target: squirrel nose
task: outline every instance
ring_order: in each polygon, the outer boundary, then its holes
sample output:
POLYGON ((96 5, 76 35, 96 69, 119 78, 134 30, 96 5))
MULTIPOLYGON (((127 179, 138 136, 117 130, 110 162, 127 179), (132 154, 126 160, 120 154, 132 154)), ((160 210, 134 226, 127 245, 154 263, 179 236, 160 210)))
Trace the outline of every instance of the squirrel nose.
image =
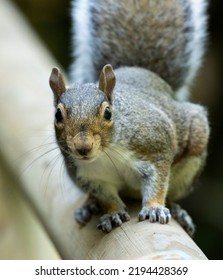
POLYGON ((87 143, 85 144, 84 144, 76 146, 76 151, 82 156, 87 156, 92 149, 92 144, 88 143, 90 144, 87 143))

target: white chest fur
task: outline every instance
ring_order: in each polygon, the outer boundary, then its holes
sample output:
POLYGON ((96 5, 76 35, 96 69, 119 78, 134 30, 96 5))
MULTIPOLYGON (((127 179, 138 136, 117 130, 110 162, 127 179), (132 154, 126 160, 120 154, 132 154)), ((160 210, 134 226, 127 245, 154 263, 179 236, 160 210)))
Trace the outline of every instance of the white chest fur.
POLYGON ((100 154, 97 159, 91 162, 84 162, 78 166, 77 175, 92 182, 98 183, 106 187, 112 187, 118 190, 128 187, 135 189, 140 189, 140 179, 138 172, 135 167, 134 163, 136 159, 133 153, 117 145, 112 145, 100 154))

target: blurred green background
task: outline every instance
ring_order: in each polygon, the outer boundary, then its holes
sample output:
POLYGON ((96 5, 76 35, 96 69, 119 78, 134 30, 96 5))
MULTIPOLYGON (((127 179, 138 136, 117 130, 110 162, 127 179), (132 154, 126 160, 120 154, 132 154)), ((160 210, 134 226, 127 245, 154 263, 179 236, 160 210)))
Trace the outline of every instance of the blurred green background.
MULTIPOLYGON (((223 71, 223 12, 221 0, 212 0, 209 4, 208 12, 209 18, 209 38, 208 47, 203 66, 193 86, 192 90, 193 100, 208 107, 211 130, 211 137, 209 147, 209 154, 207 163, 203 173, 193 193, 181 203, 188 211, 193 218, 197 226, 196 233, 194 239, 197 244, 207 256, 210 259, 223 259, 223 167, 223 150, 222 146, 223 142, 223 81, 222 77, 223 71)), ((17 5, 41 38, 43 42, 64 69, 68 72, 71 61, 71 29, 70 6, 70 0, 13 0, 17 5)))

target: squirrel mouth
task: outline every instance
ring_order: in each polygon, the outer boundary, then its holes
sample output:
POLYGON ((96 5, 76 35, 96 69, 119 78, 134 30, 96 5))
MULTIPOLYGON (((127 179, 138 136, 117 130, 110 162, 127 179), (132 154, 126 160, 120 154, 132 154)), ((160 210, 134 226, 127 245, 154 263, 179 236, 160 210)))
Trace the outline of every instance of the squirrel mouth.
POLYGON ((97 156, 81 156, 83 157, 79 158, 79 161, 82 162, 90 163, 96 160, 97 158, 97 156))
POLYGON ((85 156, 84 156, 80 159, 83 160, 90 160, 92 158, 85 156))
POLYGON ((79 159, 80 161, 85 162, 89 162, 94 161, 95 157, 83 156, 80 158, 79 159))

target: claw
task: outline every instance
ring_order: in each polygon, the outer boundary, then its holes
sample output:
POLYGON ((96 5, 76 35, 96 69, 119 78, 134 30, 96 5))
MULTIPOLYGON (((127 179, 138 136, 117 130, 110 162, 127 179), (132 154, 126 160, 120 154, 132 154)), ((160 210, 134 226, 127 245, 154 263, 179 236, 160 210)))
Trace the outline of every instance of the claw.
POLYGON ((103 231, 104 232, 108 233, 115 227, 122 225, 122 223, 128 221, 130 218, 129 214, 125 211, 119 211, 121 212, 117 212, 110 214, 106 214, 101 217, 97 226, 97 228, 103 231))
POLYGON ((180 205, 175 203, 172 203, 171 206, 171 213, 174 219, 176 219, 179 223, 192 238, 195 232, 195 226, 191 217, 187 212, 186 210, 182 209, 180 205))
POLYGON ((104 232, 109 233, 112 229, 112 223, 111 216, 107 214, 105 215, 103 215, 100 219, 100 221, 98 225, 97 224, 97 229, 99 229, 103 231, 104 232))
POLYGON ((139 217, 138 215, 139 221, 143 221, 144 220, 149 219, 149 221, 153 223, 154 222, 158 221, 159 223, 164 224, 168 223, 170 221, 171 215, 169 209, 162 206, 157 206, 159 207, 149 207, 151 208, 143 207, 142 209, 139 213, 139 217))

